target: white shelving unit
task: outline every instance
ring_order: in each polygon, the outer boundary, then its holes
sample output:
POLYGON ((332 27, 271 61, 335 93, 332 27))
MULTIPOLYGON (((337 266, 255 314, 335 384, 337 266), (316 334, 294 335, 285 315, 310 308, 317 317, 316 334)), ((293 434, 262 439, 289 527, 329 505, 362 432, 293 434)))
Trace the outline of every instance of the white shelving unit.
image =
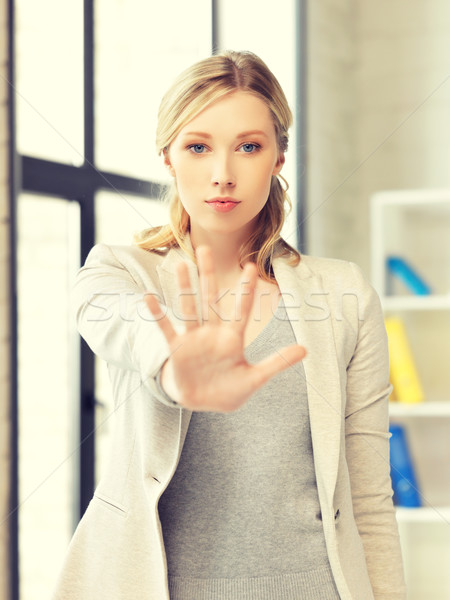
POLYGON ((450 473, 450 190, 381 191, 372 197, 371 210, 371 237, 372 281, 380 297, 386 316, 398 316, 404 321, 417 369, 425 394, 425 401, 419 404, 391 403, 390 416, 392 422, 402 423, 405 427, 423 504, 420 508, 397 507, 397 512, 410 600, 429 598, 446 600, 450 598, 450 473), (431 287, 432 294, 423 296, 415 295, 386 270, 387 256, 399 256, 405 259, 431 287))
POLYGON ((419 310, 423 311, 430 310, 450 310, 450 295, 442 295, 435 294, 428 296, 385 296, 383 299, 384 305, 384 309, 391 312, 396 310, 407 311, 419 310))
POLYGON ((439 401, 429 401, 422 403, 408 405, 403 403, 393 402, 390 405, 390 414, 391 418, 411 418, 415 417, 422 418, 426 417, 437 418, 441 417, 444 418, 450 418, 450 402, 445 400, 441 400, 439 401))
POLYGON ((419 523, 437 523, 450 524, 450 507, 446 506, 443 507, 438 506, 434 507, 423 507, 416 509, 402 507, 398 507, 396 513, 398 523, 410 523, 414 522, 419 523))

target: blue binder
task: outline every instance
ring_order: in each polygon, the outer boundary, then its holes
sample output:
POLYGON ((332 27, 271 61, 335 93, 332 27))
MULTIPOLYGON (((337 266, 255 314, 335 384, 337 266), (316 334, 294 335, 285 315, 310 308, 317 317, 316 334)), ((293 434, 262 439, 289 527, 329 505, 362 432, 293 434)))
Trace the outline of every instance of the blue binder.
POLYGON ((390 452, 391 478, 394 495, 393 499, 395 504, 406 507, 418 507, 422 506, 418 485, 415 474, 414 468, 409 451, 406 433, 404 427, 398 424, 391 424, 389 429, 391 434, 390 443, 390 452))
POLYGON ((400 279, 414 294, 421 295, 430 295, 432 290, 429 285, 425 282, 405 259, 395 256, 388 256, 386 260, 388 271, 400 279))

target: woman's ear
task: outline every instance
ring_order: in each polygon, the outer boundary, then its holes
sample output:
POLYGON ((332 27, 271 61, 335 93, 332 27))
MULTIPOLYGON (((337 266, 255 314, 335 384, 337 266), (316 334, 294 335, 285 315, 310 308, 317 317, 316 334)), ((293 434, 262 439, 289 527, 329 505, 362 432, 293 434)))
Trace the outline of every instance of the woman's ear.
POLYGON ((285 162, 285 157, 284 153, 281 153, 279 156, 272 173, 273 177, 274 176, 278 175, 281 171, 282 168, 285 162))
POLYGON ((176 176, 175 171, 171 163, 168 149, 164 148, 163 152, 164 156, 164 163, 168 170, 171 176, 174 177, 176 176))

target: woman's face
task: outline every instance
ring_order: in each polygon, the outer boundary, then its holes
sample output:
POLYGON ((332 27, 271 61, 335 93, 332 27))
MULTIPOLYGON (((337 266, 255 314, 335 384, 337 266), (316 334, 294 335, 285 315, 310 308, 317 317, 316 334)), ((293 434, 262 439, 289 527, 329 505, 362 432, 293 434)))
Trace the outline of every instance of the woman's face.
POLYGON ((272 177, 280 172, 284 161, 284 155, 278 151, 275 128, 269 109, 263 101, 249 93, 239 91, 230 94, 212 104, 181 129, 164 158, 170 172, 175 179, 180 199, 190 218, 191 236, 195 244, 207 242, 211 234, 235 234, 244 241, 252 231, 256 218, 268 199, 272 177))

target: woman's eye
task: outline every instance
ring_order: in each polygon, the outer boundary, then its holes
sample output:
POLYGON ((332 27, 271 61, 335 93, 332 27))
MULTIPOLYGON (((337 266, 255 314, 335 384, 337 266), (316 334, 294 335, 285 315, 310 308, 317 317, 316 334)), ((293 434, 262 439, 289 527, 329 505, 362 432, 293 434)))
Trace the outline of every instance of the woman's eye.
POLYGON ((193 153, 200 154, 204 152, 206 148, 205 149, 205 145, 201 144, 196 144, 189 146, 189 148, 193 153))
POLYGON ((252 143, 247 143, 240 147, 244 153, 251 153, 257 151, 260 147, 259 145, 252 143))

